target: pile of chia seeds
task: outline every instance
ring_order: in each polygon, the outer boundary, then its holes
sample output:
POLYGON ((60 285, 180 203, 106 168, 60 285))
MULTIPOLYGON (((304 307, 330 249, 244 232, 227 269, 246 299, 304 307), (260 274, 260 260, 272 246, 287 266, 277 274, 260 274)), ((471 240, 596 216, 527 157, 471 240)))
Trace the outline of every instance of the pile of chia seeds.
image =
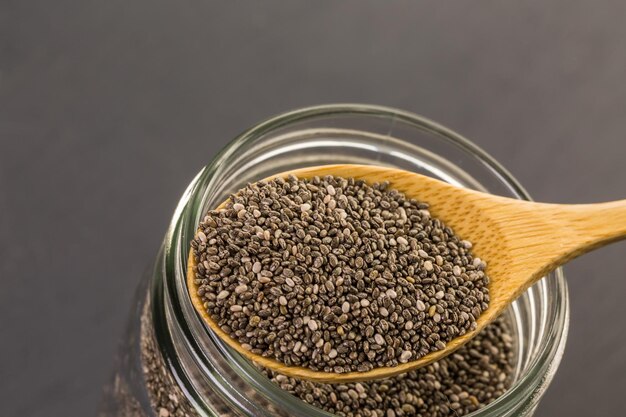
MULTIPOLYGON (((333 414, 344 417, 400 417, 404 416, 439 417, 460 417, 484 407, 500 396, 510 387, 514 372, 514 356, 515 348, 508 317, 504 316, 488 326, 457 352, 426 367, 385 380, 334 385, 294 379, 268 370, 262 370, 279 387, 309 404, 333 414)), ((144 376, 155 417, 195 417, 199 415, 179 387, 159 353, 150 323, 142 319, 141 347, 144 376)), ((128 406, 120 411, 119 417, 142 417, 146 415, 134 401, 128 401, 128 406)), ((216 394, 210 401, 218 408, 220 416, 227 417, 239 415, 222 404, 216 394)), ((255 394, 251 388, 247 388, 251 399, 255 394)))
MULTIPOLYGON (((160 417, 199 417, 199 415, 180 388, 165 362, 159 349, 155 338, 148 306, 146 302, 141 319, 141 336, 140 340, 142 367, 145 385, 151 405, 155 411, 155 416, 160 417)), ((131 414, 127 417, 139 417, 139 414, 131 414)))
MULTIPOLYGON (((211 211, 205 216, 192 243, 196 264, 196 284, 205 309, 224 331, 253 353, 273 358, 288 365, 296 365, 327 372, 367 371, 377 367, 398 365, 445 348, 447 342, 475 328, 476 320, 489 304, 488 278, 484 273, 485 263, 471 254, 471 243, 458 238, 451 229, 430 214, 427 204, 408 198, 385 183, 368 185, 363 181, 330 176, 302 180, 292 176, 250 184, 232 196, 224 209, 211 211)), ((408 383, 412 377, 407 376, 400 380, 408 383)))
POLYGON ((335 415, 349 417, 393 417, 410 416, 433 417, 458 417, 480 409, 502 395, 510 386, 512 381, 514 356, 514 347, 507 319, 501 318, 486 328, 476 337, 455 353, 428 366, 385 380, 334 385, 315 383, 288 377, 268 371, 265 372, 278 386, 312 405, 335 415))
MULTIPOLYGON (((336 385, 316 383, 287 377, 268 370, 261 370, 279 387, 309 404, 338 416, 347 417, 460 417, 484 407, 502 395, 512 384, 515 347, 508 317, 504 316, 488 326, 471 341, 455 353, 424 368, 384 380, 336 385)), ((199 415, 179 387, 162 358, 155 343, 150 324, 146 322, 142 327, 142 359, 146 386, 156 417, 195 417, 199 415)), ((147 415, 129 402, 129 406, 119 417, 142 417, 147 415)), ((239 415, 226 406, 218 406, 219 416, 228 417, 239 415)), ((219 398, 211 398, 211 403, 220 404, 219 398)), ((241 390, 250 389, 250 399, 256 395, 250 387, 241 390)))

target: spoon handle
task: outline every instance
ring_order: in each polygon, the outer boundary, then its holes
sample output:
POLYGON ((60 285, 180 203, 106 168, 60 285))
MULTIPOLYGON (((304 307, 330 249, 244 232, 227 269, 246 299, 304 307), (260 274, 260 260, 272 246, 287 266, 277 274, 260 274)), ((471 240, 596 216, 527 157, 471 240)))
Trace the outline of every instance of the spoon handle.
POLYGON ((560 255, 562 264, 576 257, 592 250, 616 241, 626 238, 626 200, 593 204, 567 205, 556 205, 551 213, 555 222, 562 222, 562 227, 557 240, 561 246, 560 255))
POLYGON ((626 238, 626 200, 605 203, 567 205, 527 202, 515 202, 520 205, 506 219, 502 219, 501 226, 506 229, 504 234, 509 241, 511 250, 508 269, 520 278, 519 287, 514 296, 556 268, 577 257, 592 250, 616 241, 626 238))

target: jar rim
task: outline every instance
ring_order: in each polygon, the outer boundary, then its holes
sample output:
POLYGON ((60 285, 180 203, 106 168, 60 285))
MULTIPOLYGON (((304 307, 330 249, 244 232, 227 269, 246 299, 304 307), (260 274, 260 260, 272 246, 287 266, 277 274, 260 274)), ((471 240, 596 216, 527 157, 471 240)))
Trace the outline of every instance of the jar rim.
MULTIPOLYGON (((171 257, 166 256, 166 261, 178 262, 176 269, 186 270, 188 243, 173 238, 175 229, 182 226, 178 223, 182 215, 189 222, 193 216, 187 207, 190 200, 198 201, 204 197, 197 194, 203 190, 195 186, 208 178, 212 167, 224 162, 242 146, 259 137, 296 122, 318 117, 338 115, 354 115, 391 118, 395 122, 403 122, 416 127, 422 127, 446 140, 482 162, 518 199, 531 200, 530 196, 517 180, 497 161, 486 152, 465 137, 440 124, 429 119, 407 111, 378 105, 341 103, 343 104, 329 104, 307 107, 291 111, 269 118, 245 131, 228 144, 196 177, 186 191, 177 208, 165 242, 165 248, 175 249, 171 257)), ((508 390, 494 401, 467 416, 498 416, 505 415, 512 402, 518 403, 522 399, 530 396, 542 380, 550 380, 557 368, 563 353, 568 330, 569 314, 569 301, 566 282, 562 270, 558 269, 553 274, 551 291, 556 298, 556 307, 548 321, 546 338, 548 342, 536 348, 526 371, 516 379, 508 390)), ((535 285, 543 285, 548 290, 544 279, 535 285)), ((535 402, 528 402, 529 407, 534 406, 535 402)), ((170 294, 177 291, 172 286, 170 294)), ((196 209, 202 205, 195 204, 196 209)), ((196 315, 195 320, 201 319, 196 315)))

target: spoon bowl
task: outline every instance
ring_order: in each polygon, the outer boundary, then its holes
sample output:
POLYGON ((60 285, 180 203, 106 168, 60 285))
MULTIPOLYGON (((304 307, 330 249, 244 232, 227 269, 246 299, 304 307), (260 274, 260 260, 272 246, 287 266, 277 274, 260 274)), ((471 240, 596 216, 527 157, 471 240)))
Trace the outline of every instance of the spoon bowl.
MULTIPOLYGON (((489 279, 490 306, 478 317, 475 329, 448 342, 445 348, 428 354, 416 360, 390 367, 379 367, 363 372, 334 373, 314 370, 298 366, 288 366, 274 359, 251 353, 221 329, 204 308, 195 283, 196 262, 192 250, 188 259, 187 284, 194 307, 214 333, 243 356, 262 366, 291 377, 326 383, 344 383, 387 378, 419 368, 441 359, 461 347, 497 318, 514 300, 533 284, 555 268, 580 255, 595 248, 626 237, 626 200, 596 204, 568 205, 538 203, 507 198, 462 188, 422 175, 394 168, 365 165, 328 165, 299 169, 275 175, 265 180, 293 175, 299 178, 323 177, 327 175, 359 179, 371 184, 386 181, 395 189, 414 199, 428 203, 430 213, 448 226, 462 239, 472 242, 472 253, 486 262, 489 279)), ((226 201, 217 208, 225 207, 226 201)))

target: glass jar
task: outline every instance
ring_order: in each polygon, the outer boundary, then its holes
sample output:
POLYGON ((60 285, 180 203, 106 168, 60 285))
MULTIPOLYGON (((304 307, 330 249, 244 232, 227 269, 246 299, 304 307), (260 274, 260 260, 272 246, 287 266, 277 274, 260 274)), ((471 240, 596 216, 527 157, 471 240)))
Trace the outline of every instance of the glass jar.
MULTIPOLYGON (((438 124, 413 114, 384 107, 351 104, 321 106, 302 109, 280 115, 257 125, 236 138, 199 173, 187 188, 177 207, 154 266, 140 286, 130 325, 120 352, 114 378, 107 388, 100 411, 100 417, 187 416, 331 416, 280 389, 255 368, 206 329, 190 302, 184 279, 190 241, 202 216, 244 185, 275 173, 306 166, 343 163, 370 164, 396 167, 428 175, 459 186, 472 188, 518 199, 529 199, 528 194, 508 172, 487 154, 463 137, 438 124)), ((516 341, 516 361, 512 387, 502 396, 470 416, 531 416, 553 376, 562 356, 568 327, 569 307, 566 282, 560 269, 528 290, 508 309, 516 341)))

